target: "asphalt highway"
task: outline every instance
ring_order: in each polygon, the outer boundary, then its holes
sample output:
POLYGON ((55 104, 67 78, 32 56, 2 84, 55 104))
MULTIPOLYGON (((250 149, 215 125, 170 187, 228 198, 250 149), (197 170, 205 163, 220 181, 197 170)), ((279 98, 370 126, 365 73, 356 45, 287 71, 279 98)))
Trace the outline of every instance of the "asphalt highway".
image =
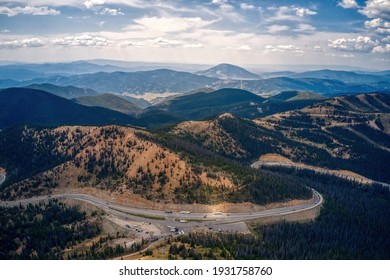
POLYGON ((198 227, 205 227, 209 230, 229 232, 241 232, 247 230, 244 221, 253 220, 259 218, 286 215, 296 213, 308 210, 318 206, 323 202, 322 196, 312 189, 314 198, 308 203, 303 205, 275 208, 256 212, 238 213, 224 213, 220 212, 212 213, 187 213, 164 211, 149 209, 143 209, 120 205, 92 196, 83 194, 62 194, 50 196, 43 196, 15 201, 1 201, 0 206, 11 207, 13 206, 26 205, 30 203, 36 203, 40 201, 46 201, 50 199, 72 199, 86 202, 103 210, 112 218, 119 219, 123 222, 128 220, 157 225, 163 234, 171 234, 171 228, 179 228, 181 233, 187 233, 192 229, 198 227))

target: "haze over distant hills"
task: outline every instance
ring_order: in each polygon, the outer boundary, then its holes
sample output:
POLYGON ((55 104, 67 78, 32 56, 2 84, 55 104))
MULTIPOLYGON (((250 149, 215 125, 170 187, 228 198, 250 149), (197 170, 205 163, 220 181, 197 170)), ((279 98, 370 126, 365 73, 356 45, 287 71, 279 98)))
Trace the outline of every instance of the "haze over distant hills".
POLYGON ((283 72, 269 73, 263 75, 269 78, 263 79, 257 75, 237 66, 226 64, 221 64, 204 71, 193 73, 164 69, 131 72, 116 66, 104 65, 81 62, 69 63, 34 65, 24 64, 0 66, 0 74, 2 70, 4 74, 0 79, 0 88, 27 86, 27 85, 48 83, 60 86, 74 86, 82 88, 89 88, 100 93, 128 93, 142 95, 148 93, 166 93, 183 94, 198 88, 210 87, 215 89, 230 88, 240 88, 261 95, 273 95, 286 90, 309 91, 327 95, 335 95, 390 90, 389 71, 370 72, 322 70, 297 73, 287 71, 283 72), (61 71, 67 73, 60 75, 61 71))
POLYGON ((51 84, 45 83, 47 84, 32 84, 24 87, 26 88, 35 89, 45 91, 67 99, 75 98, 83 96, 95 96, 100 94, 88 88, 80 88, 73 86, 59 86, 51 84))

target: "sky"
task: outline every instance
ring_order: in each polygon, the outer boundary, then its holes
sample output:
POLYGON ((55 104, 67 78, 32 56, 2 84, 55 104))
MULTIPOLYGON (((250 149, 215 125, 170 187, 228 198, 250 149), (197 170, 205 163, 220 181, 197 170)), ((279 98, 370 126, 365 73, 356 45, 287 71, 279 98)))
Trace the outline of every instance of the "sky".
POLYGON ((1 0, 0 5, 0 60, 5 61, 45 62, 82 60, 91 59, 109 59, 131 61, 206 64, 231 63, 243 66, 250 65, 345 65, 369 69, 390 69, 390 0, 323 0, 319 1, 289 0, 248 0, 244 1, 226 0, 87 0, 25 0, 5 1, 1 0))

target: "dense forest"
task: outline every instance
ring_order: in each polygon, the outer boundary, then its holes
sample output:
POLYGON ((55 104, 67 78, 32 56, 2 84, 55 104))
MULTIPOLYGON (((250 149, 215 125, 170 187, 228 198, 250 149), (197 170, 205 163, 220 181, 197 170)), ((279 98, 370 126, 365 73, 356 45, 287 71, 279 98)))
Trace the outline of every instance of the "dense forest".
POLYGON ((38 204, 25 206, 5 207, 0 207, 0 259, 63 259, 63 250, 89 238, 96 236, 100 231, 100 227, 97 223, 88 221, 85 213, 80 211, 77 207, 70 207, 56 200, 52 200, 45 204, 38 204))
MULTIPOLYGON (((177 237, 177 241, 187 244, 192 244, 193 248, 200 246, 220 252, 217 258, 250 259, 390 259, 390 239, 388 233, 390 226, 390 190, 377 186, 364 186, 336 178, 331 176, 314 174, 310 171, 286 170, 278 168, 279 172, 296 174, 310 182, 314 188, 322 194, 325 200, 319 217, 314 221, 306 223, 283 222, 271 225, 259 225, 253 224, 253 229, 257 236, 252 235, 209 233, 198 233, 177 237)), ((207 259, 194 249, 193 256, 207 259)))
MULTIPOLYGON (((303 182, 300 178, 292 176, 280 175, 276 172, 259 170, 255 170, 236 160, 224 157, 214 152, 194 143, 174 137, 168 134, 163 133, 151 135, 147 135, 139 132, 137 136, 146 140, 154 142, 178 153, 187 160, 194 166, 204 166, 210 169, 222 170, 234 176, 243 187, 239 191, 219 190, 218 196, 220 201, 235 202, 249 201, 259 204, 265 204, 278 201, 286 201, 290 199, 309 199, 312 195, 309 182, 303 182)), ((182 202, 191 203, 210 203, 209 198, 216 195, 211 189, 206 186, 184 183, 182 188, 178 189, 176 194, 182 202)))
POLYGON ((308 184, 304 183, 298 178, 279 175, 273 172, 259 170, 255 170, 236 160, 227 158, 192 142, 176 138, 166 133, 146 133, 140 130, 135 131, 136 137, 133 141, 125 141, 125 132, 130 128, 118 127, 103 127, 98 129, 96 135, 90 136, 79 128, 71 132, 66 129, 61 131, 44 129, 19 127, 0 133, 0 161, 5 169, 9 171, 6 182, 1 186, 0 199, 9 199, 36 196, 44 193, 48 194, 61 183, 57 178, 64 169, 73 164, 76 169, 82 170, 76 179, 81 187, 90 184, 95 187, 115 192, 119 186, 125 185, 127 189, 150 200, 160 201, 165 199, 169 195, 174 203, 192 203, 211 204, 225 202, 239 202, 246 201, 262 204, 285 201, 293 199, 307 199, 311 197, 311 191, 307 188, 308 184), (180 156, 191 167, 178 178, 179 182, 168 194, 163 192, 171 184, 168 179, 173 177, 173 172, 176 162, 162 162, 166 155, 172 151, 180 156), (146 151, 152 142, 162 149, 143 169, 134 157, 146 151), (218 179, 221 175, 230 177, 235 187, 231 188, 223 186, 214 187, 199 179, 203 172, 207 173, 207 178, 218 179), (132 168, 138 171, 136 175, 131 177, 126 174, 132 168), (48 168, 51 172, 32 177, 48 168), (60 168, 50 169, 64 162, 68 162, 60 168), (20 182, 23 179, 29 177, 32 179, 20 182), (151 173, 152 164, 156 171, 151 173), (16 182, 21 183, 11 185, 16 182))
POLYGON ((46 129, 38 128, 31 129, 22 126, 18 126, 5 130, 0 133, 0 161, 3 167, 9 171, 7 175, 7 180, 2 187, 3 188, 22 179, 29 177, 53 167, 65 161, 66 157, 56 152, 55 137, 49 133, 46 129), (36 139, 37 135, 40 135, 39 140, 36 139))

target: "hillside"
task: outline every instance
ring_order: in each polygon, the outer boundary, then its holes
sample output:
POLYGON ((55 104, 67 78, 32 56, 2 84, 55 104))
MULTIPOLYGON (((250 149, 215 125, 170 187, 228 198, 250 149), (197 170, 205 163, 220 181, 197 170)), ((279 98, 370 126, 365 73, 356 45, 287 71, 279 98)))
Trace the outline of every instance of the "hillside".
POLYGON ((275 101, 289 101, 308 100, 322 100, 327 99, 322 95, 311 92, 288 91, 284 91, 272 97, 271 96, 270 100, 275 101))
POLYGON ((222 155, 239 159, 244 162, 254 162, 262 155, 270 153, 279 154, 293 161, 334 169, 349 170, 379 181, 390 181, 390 171, 387 163, 390 159, 390 138, 389 134, 390 100, 388 95, 370 94, 336 98, 320 102, 303 109, 286 112, 258 119, 253 122, 228 115, 204 122, 189 122, 183 123, 173 128, 170 133, 184 139, 188 139, 208 149, 216 151, 222 155))
POLYGON ((27 197, 41 194, 60 193, 88 193, 100 196, 114 197, 139 207, 158 208, 164 207, 165 203, 194 203, 211 204, 225 202, 248 202, 264 204, 277 201, 285 201, 295 198, 308 198, 312 194, 307 188, 288 178, 283 178, 273 173, 256 171, 225 160, 212 153, 194 149, 191 143, 179 142, 166 136, 153 134, 132 128, 115 126, 95 127, 64 126, 53 129, 42 129, 22 127, 0 132, 0 161, 7 171, 7 179, 1 193, 2 198, 13 199, 17 197, 27 197))
POLYGON ((135 123, 135 119, 127 115, 114 111, 103 108, 83 106, 68 100, 43 91, 23 88, 11 88, 0 91, 0 104, 2 104, 2 109, 0 112, 0 130, 15 125, 25 123, 46 126, 71 125, 77 124, 82 125, 124 124, 135 123))
POLYGON ((204 93, 202 92, 184 96, 182 96, 150 108, 149 110, 157 108, 157 109, 164 110, 180 115, 187 119, 198 119, 213 116, 227 112, 236 114, 244 117, 253 118, 258 115, 257 106, 265 99, 247 91, 236 89, 222 89, 209 93, 204 93))
POLYGON ((141 108, 127 100, 117 95, 109 94, 101 94, 103 95, 91 96, 85 96, 72 99, 76 103, 87 106, 96 106, 105 108, 120 112, 129 115, 136 115, 142 112, 141 108))
POLYGON ((38 90, 45 91, 50 93, 64 98, 69 99, 85 96, 95 96, 100 94, 88 88, 80 88, 72 86, 59 86, 51 84, 32 84, 30 85, 24 87, 27 88, 34 89, 38 90))
POLYGON ((136 94, 142 94, 150 92, 157 93, 174 92, 172 93, 186 92, 198 88, 210 86, 218 80, 216 79, 197 75, 186 72, 181 72, 164 69, 157 70, 133 72, 132 73, 122 72, 118 72, 108 73, 102 72, 91 74, 76 75, 68 77, 64 77, 44 80, 59 85, 71 85, 79 87, 89 87, 98 92, 117 93, 122 93, 126 92, 136 94))
POLYGON ((209 69, 202 71, 197 72, 196 74, 225 80, 237 80, 260 79, 260 76, 256 74, 250 72, 243 68, 230 64, 223 63, 225 64, 220 64, 209 69))

